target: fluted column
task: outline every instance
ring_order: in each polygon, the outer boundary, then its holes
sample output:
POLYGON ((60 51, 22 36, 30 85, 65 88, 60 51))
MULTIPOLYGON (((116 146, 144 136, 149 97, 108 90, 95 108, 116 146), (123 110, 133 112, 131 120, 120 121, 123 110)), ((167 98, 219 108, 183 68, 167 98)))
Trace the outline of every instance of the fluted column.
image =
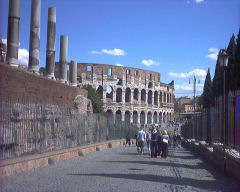
POLYGON ((47 35, 47 42, 46 59, 46 76, 50 78, 55 79, 54 73, 55 67, 55 46, 56 28, 56 7, 49 7, 48 10, 48 18, 47 35))
POLYGON ((77 62, 75 61, 71 61, 69 69, 69 81, 71 86, 77 86, 77 62))
POLYGON ((20 0, 9 0, 8 20, 8 24, 7 41, 7 56, 6 60, 8 64, 8 65, 16 67, 18 67, 18 58, 19 40, 19 31, 20 13, 20 0))
POLYGON ((40 29, 41 11, 41 0, 32 0, 31 5, 31 18, 30 33, 29 52, 29 60, 28 69, 30 72, 39 73, 39 58, 40 40, 40 29))
POLYGON ((64 36, 62 35, 60 39, 60 67, 59 65, 60 69, 60 76, 59 78, 60 82, 65 83, 67 83, 67 64, 68 48, 68 36, 64 36))

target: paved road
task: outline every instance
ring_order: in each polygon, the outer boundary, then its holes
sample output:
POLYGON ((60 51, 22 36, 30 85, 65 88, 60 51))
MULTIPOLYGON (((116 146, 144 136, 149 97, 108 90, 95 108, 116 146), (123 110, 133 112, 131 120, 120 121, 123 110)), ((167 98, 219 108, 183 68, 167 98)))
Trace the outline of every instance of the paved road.
POLYGON ((119 147, 89 154, 83 157, 80 157, 60 162, 58 164, 46 166, 38 169, 7 177, 1 179, 2 186, 0 191, 27 191, 31 192, 35 191, 42 192, 59 191, 57 192, 90 191, 111 191, 116 192, 120 191, 124 192, 131 191, 145 192, 150 191, 212 191, 232 191, 230 192, 240 191, 240 182, 233 179, 224 177, 218 169, 200 157, 200 156, 182 148, 176 150, 170 149, 168 159, 163 159, 159 158, 153 159, 146 154, 142 156, 136 155, 136 147, 119 147))

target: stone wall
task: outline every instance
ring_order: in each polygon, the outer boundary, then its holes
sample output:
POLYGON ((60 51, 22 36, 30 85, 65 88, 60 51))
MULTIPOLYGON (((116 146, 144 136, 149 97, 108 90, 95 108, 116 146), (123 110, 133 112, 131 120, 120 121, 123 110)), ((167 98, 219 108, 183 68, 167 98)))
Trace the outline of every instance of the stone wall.
POLYGON ((69 86, 47 78, 31 73, 26 71, 11 67, 5 64, 0 63, 0 98, 8 98, 14 100, 25 100, 29 102, 47 103, 52 104, 62 104, 73 105, 75 99, 78 95, 82 95, 83 97, 87 97, 87 91, 82 89, 69 86))

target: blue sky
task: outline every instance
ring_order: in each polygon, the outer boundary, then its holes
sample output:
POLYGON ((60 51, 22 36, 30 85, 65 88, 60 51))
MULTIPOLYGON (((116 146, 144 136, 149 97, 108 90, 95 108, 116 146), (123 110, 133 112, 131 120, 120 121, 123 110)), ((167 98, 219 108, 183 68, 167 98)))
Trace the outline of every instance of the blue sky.
MULTIPOLYGON (((57 12, 56 55, 56 61, 58 61, 59 53, 60 35, 69 35, 69 49, 68 60, 75 60, 79 62, 99 63, 116 65, 115 64, 155 71, 161 73, 161 81, 167 83, 175 79, 175 90, 176 98, 183 95, 192 96, 192 89, 188 82, 190 77, 195 73, 201 81, 197 88, 197 94, 201 93, 207 68, 209 67, 213 78, 215 68, 217 51, 227 46, 232 34, 237 34, 240 26, 240 0, 42 0, 41 23, 40 62, 41 67, 45 67, 46 47, 47 21, 47 11, 49 6, 56 6, 57 12)), ((31 0, 21 0, 20 41, 20 46, 19 59, 21 63, 27 63, 29 42, 30 14, 31 0)), ((8 0, 0 0, 0 34, 3 39, 7 38, 8 0)))

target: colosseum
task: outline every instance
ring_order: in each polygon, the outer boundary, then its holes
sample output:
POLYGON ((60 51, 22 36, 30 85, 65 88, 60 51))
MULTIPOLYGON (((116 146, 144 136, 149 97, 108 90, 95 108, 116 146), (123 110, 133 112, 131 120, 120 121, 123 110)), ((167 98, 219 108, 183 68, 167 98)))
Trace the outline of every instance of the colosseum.
POLYGON ((160 73, 140 69, 102 64, 82 63, 78 63, 77 68, 77 72, 78 86, 81 87, 88 84, 95 88, 97 92, 100 96, 103 102, 105 111, 113 115, 113 118, 117 121, 123 121, 135 124, 139 124, 143 125, 155 123, 155 124, 166 123, 167 121, 171 121, 174 115, 174 82, 167 84, 162 83, 160 73))

